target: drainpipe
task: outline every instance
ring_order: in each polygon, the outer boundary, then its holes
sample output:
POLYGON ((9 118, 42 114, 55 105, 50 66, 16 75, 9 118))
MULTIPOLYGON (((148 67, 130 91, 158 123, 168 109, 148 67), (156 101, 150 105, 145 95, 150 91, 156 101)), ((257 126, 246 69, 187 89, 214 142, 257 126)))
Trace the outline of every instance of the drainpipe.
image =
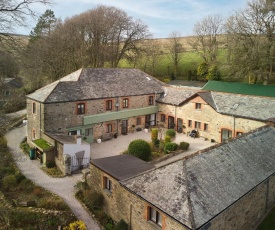
POLYGON ((40 110, 39 108, 40 111, 38 112, 40 113, 39 118, 39 129, 40 139, 42 135, 41 122, 42 121, 41 114, 41 103, 39 103, 40 110))
MULTIPOLYGON (((115 107, 116 105, 117 113, 119 110, 119 97, 117 97, 116 103, 115 107), (118 105, 118 106, 117 107, 117 105, 118 105)), ((117 122, 116 128, 116 132, 118 136, 118 129, 119 121, 117 118, 116 122, 117 120, 116 124, 117 122)))
POLYGON ((233 114, 233 137, 237 136, 235 134, 235 116, 233 114))

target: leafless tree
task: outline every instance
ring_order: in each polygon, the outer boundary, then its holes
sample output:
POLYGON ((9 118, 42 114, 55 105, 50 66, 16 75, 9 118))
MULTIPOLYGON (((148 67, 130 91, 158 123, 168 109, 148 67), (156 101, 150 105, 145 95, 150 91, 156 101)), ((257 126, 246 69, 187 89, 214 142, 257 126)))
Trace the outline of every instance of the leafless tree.
POLYGON ((274 76, 275 56, 275 6, 274 1, 268 0, 255 0, 247 2, 247 6, 244 10, 237 12, 227 20, 226 27, 228 35, 228 45, 229 55, 228 60, 230 64, 230 68, 234 74, 243 77, 253 78, 254 83, 260 79, 266 84, 268 83, 272 76, 274 76))
POLYGON ((218 51, 219 45, 218 35, 220 35, 223 31, 223 20, 221 16, 216 14, 217 15, 211 15, 207 16, 200 21, 195 24, 193 30, 193 32, 195 36, 190 41, 191 44, 193 49, 194 49, 200 54, 203 59, 203 61, 209 64, 212 64, 216 62, 217 58, 218 51))
POLYGON ((169 56, 173 66, 173 72, 172 72, 175 77, 178 75, 179 67, 180 62, 182 58, 182 53, 184 50, 184 48, 181 42, 181 34, 178 32, 175 31, 171 33, 169 37, 169 41, 167 47, 169 56))
POLYGON ((1 0, 0 3, 0 42, 2 47, 14 47, 18 46, 18 38, 13 38, 15 37, 11 34, 14 33, 14 27, 19 26, 26 26, 26 18, 28 17, 32 17, 36 16, 36 14, 34 10, 30 7, 34 4, 38 3, 45 4, 50 4, 51 0, 1 0))

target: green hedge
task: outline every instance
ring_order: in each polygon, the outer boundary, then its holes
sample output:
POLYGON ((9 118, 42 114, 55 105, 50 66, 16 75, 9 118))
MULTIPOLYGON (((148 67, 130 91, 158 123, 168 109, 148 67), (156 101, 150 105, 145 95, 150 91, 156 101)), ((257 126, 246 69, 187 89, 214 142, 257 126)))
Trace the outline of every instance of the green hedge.
POLYGON ((170 136, 171 138, 175 138, 176 134, 175 130, 173 129, 168 129, 166 132, 166 136, 170 136))
POLYGON ((173 143, 169 142, 167 143, 166 143, 164 147, 164 151, 166 154, 171 152, 172 151, 176 151, 178 146, 176 143, 173 143))
POLYGON ((179 147, 180 145, 180 149, 184 150, 188 150, 190 144, 186 142, 180 142, 179 147))
POLYGON ((158 130, 156 129, 152 129, 151 134, 151 139, 154 144, 155 142, 158 138, 158 130))
POLYGON ((152 152, 151 154, 151 149, 149 143, 141 139, 138 139, 131 142, 128 147, 128 154, 135 156, 145 161, 149 161, 151 158, 152 152))

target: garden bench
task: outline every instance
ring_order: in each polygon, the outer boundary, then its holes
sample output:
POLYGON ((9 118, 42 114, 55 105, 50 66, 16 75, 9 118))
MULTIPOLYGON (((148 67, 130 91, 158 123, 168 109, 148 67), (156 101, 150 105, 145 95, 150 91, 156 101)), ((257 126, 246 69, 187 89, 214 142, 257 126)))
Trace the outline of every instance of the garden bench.
POLYGON ((104 141, 109 140, 113 138, 113 133, 106 133, 102 135, 102 140, 104 141))

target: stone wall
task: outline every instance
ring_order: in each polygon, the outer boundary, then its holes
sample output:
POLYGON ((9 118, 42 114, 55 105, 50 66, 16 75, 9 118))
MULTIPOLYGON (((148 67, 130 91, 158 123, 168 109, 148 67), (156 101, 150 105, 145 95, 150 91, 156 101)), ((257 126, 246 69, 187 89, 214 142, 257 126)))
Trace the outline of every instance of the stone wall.
POLYGON ((44 108, 43 104, 40 103, 30 99, 27 99, 27 106, 26 104, 27 112, 27 117, 28 121, 27 124, 27 141, 30 146, 32 140, 42 138, 43 128, 43 122, 39 122, 44 120, 44 108), (33 107, 35 103, 35 112, 33 112, 33 107))
POLYGON ((148 203, 132 193, 122 186, 120 184, 117 180, 110 176, 91 164, 90 171, 90 175, 88 178, 88 182, 91 188, 92 189, 103 194, 105 202, 104 203, 104 208, 107 214, 109 214, 116 222, 122 219, 130 225, 132 230, 149 229, 177 230, 183 230, 188 229, 160 211, 161 210, 157 210, 162 214, 162 228, 152 222, 148 221, 148 207, 150 206, 148 203), (103 178, 104 176, 108 177, 112 182, 113 188, 111 192, 103 188, 103 178))
POLYGON ((222 129, 227 129, 232 131, 233 138, 239 132, 248 132, 264 125, 265 123, 249 119, 239 118, 231 116, 218 113, 209 105, 201 98, 198 96, 181 106, 175 106, 164 104, 159 104, 159 108, 158 119, 160 122, 161 118, 161 114, 166 114, 166 119, 165 126, 167 127, 168 116, 173 116, 175 120, 175 124, 177 124, 177 119, 181 118, 186 128, 184 130, 185 132, 189 132, 194 129, 198 130, 200 136, 208 139, 212 139, 217 142, 221 142, 221 133, 222 129), (201 106, 201 109, 196 109, 195 104, 200 102, 201 106), (200 128, 195 128, 195 122, 200 122, 200 128), (189 120, 193 122, 189 128, 189 120), (209 125, 205 131, 205 124, 209 125))
POLYGON ((274 196, 275 180, 275 176, 273 175, 268 179, 260 184, 239 200, 231 206, 221 213, 208 223, 200 229, 203 230, 214 230, 218 229, 229 230, 244 230, 255 229, 256 227, 275 204, 274 196))

